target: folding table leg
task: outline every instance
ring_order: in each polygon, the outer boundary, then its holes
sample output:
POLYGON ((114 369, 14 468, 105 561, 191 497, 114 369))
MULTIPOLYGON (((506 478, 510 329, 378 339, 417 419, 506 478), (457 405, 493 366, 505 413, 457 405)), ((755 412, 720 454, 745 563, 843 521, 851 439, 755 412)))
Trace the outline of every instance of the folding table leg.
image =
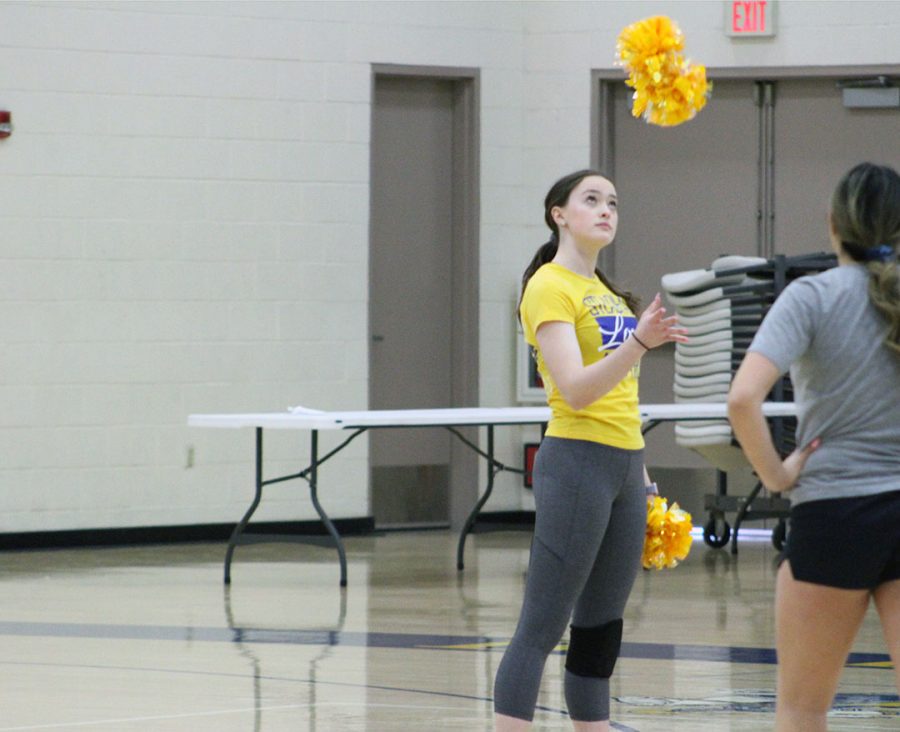
POLYGON ((493 489, 494 471, 494 425, 487 425, 487 483, 486 490, 469 515, 460 534, 457 553, 457 569, 461 572, 464 568, 464 551, 466 538, 474 526, 480 511, 489 498, 493 489))
POLYGON ((323 523, 336 544, 340 565, 340 587, 347 587, 347 567, 345 551, 340 535, 318 501, 317 490, 318 444, 318 430, 313 430, 311 438, 311 465, 309 479, 310 492, 313 505, 323 523))
POLYGON ((253 501, 241 520, 235 527, 229 539, 224 566, 224 582, 227 586, 231 582, 230 568, 234 551, 240 537, 261 500, 263 483, 262 475, 263 457, 263 431, 261 427, 257 427, 255 445, 255 495, 253 501))

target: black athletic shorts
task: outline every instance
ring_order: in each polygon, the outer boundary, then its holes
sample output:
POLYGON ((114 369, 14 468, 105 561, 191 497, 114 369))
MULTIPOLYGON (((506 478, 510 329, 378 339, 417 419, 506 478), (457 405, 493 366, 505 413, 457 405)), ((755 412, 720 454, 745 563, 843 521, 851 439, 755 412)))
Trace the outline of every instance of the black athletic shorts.
POLYGON ((843 589, 873 589, 886 582, 900 578, 900 490, 870 496, 812 501, 800 504, 790 510, 790 525, 783 558, 789 560, 793 577, 798 580, 843 589))

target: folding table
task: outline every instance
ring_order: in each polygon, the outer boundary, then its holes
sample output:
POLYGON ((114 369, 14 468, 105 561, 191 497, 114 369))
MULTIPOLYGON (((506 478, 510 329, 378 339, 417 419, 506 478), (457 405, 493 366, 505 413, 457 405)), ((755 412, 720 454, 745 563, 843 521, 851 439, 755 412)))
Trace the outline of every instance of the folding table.
MULTIPOLYGON (((473 530, 480 511, 492 493, 494 476, 502 470, 522 472, 495 459, 494 431, 497 426, 543 424, 549 421, 551 411, 546 407, 508 407, 504 408, 463 408, 324 412, 299 408, 281 413, 233 414, 195 414, 188 417, 188 425, 195 427, 222 428, 253 428, 255 432, 255 493, 251 504, 235 527, 229 540, 225 559, 224 582, 230 584, 230 568, 236 545, 280 541, 334 545, 338 552, 340 567, 340 586, 347 586, 346 555, 341 537, 320 503, 318 493, 318 468, 366 431, 376 429, 443 427, 447 429, 487 462, 487 482, 484 492, 471 511, 460 534, 457 551, 457 568, 462 571, 466 536, 473 530), (263 487, 292 479, 305 479, 309 485, 311 501, 329 536, 317 537, 287 534, 253 533, 245 531, 262 498, 263 487), (297 429, 310 431, 310 465, 296 473, 268 479, 263 478, 263 434, 266 429, 297 429), (342 431, 351 433, 341 443, 323 455, 319 456, 319 435, 320 431, 342 431), (485 450, 466 438, 458 428, 471 426, 485 427, 487 432, 485 450)), ((645 433, 660 423, 669 421, 726 419, 726 404, 721 403, 659 404, 640 405, 642 429, 645 433)), ((769 402, 764 405, 765 415, 771 417, 795 415, 794 404, 769 402)))

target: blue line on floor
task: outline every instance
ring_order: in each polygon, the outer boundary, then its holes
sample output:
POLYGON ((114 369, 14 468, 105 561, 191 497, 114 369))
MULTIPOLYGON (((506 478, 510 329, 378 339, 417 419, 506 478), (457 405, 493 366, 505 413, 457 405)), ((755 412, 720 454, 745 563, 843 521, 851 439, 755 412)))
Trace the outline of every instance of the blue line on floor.
MULTIPOLYGON (((444 650, 450 651, 497 652, 504 650, 508 640, 481 636, 460 636, 326 630, 209 627, 0 621, 0 636, 54 637, 198 642, 225 642, 251 644, 273 644, 444 650)), ((770 648, 630 642, 622 642, 621 656, 625 658, 661 660, 719 662, 739 664, 776 664, 775 650, 770 648)), ((877 653, 850 653, 846 665, 883 670, 892 668, 889 655, 877 653)))

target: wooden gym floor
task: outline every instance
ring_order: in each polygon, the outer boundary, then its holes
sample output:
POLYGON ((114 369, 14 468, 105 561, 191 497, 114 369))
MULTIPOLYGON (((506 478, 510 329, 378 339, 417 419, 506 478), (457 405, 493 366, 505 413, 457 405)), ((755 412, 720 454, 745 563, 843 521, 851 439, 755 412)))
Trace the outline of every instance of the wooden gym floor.
MULTIPOLYGON (((119 548, 5 552, 0 555, 0 730, 51 730, 137 732, 315 732, 492 729, 492 680, 503 649, 514 628, 521 599, 530 535, 512 532, 476 535, 467 541, 465 572, 455 569, 456 534, 436 529, 348 538, 349 586, 340 590, 336 551, 312 546, 276 544, 238 547, 228 589, 221 582, 225 544, 191 544, 119 548)), ((626 612, 624 650, 612 682, 614 729, 646 732, 771 730, 774 686, 773 605, 775 551, 767 540, 742 539, 738 557, 696 541, 690 558, 675 570, 641 573, 626 612)), ((833 713, 833 730, 900 730, 900 705, 875 614, 871 610, 846 668, 833 713)), ((548 660, 535 730, 570 730, 560 683, 561 652, 548 660)))

